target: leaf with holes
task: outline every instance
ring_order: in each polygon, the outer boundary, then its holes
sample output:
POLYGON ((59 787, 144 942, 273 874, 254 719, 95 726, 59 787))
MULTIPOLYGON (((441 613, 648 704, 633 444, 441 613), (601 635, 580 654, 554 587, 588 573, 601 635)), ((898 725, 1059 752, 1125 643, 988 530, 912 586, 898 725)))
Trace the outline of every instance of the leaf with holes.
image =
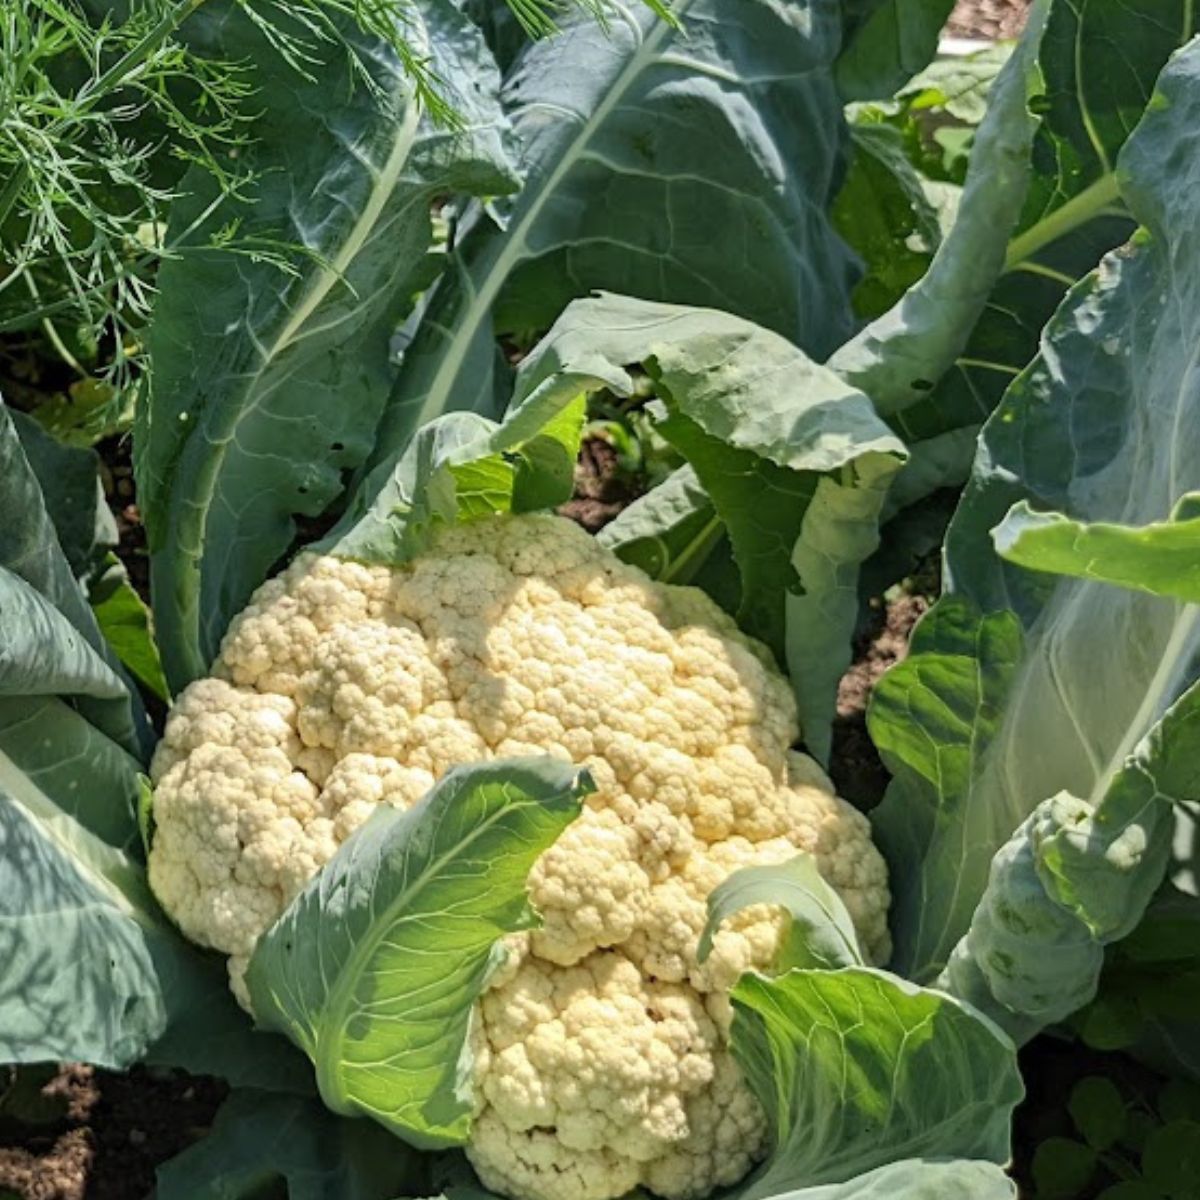
POLYGON ((344 53, 326 42, 327 61, 308 80, 276 54, 262 53, 260 32, 248 13, 196 15, 215 22, 214 43, 225 57, 255 62, 256 139, 242 167, 256 172, 256 182, 244 201, 217 203, 203 172, 191 172, 172 211, 169 241, 191 240, 189 251, 163 263, 150 339, 153 393, 139 411, 135 441, 138 491, 150 545, 156 622, 166 677, 175 691, 207 669, 228 621, 288 547, 295 533, 295 515, 320 515, 343 489, 343 473, 365 459, 390 384, 389 340, 413 293, 427 283, 432 201, 445 193, 510 191, 515 183, 501 144, 503 121, 496 96, 499 80, 482 39, 450 0, 433 0, 405 19, 466 122, 462 131, 449 131, 421 114, 403 64, 383 43, 358 33, 350 35, 372 77, 368 87, 344 53), (236 222, 240 243, 302 246, 285 271, 267 254, 260 260, 220 245, 220 231, 236 222))

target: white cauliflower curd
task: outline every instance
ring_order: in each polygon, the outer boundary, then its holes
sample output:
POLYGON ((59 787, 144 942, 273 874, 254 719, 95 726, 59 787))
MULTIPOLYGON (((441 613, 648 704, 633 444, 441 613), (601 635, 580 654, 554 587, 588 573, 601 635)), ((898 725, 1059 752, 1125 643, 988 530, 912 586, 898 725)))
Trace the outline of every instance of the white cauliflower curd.
POLYGON ((764 905, 744 910, 723 925, 703 966, 695 957, 709 893, 734 870, 810 852, 853 916, 865 953, 878 962, 887 956, 887 876, 864 817, 839 798, 815 763, 789 749, 798 735, 794 701, 767 653, 699 591, 654 583, 565 519, 545 515, 490 518, 444 528, 420 559, 393 569, 307 553, 258 591, 228 631, 211 677, 192 684, 178 697, 154 760, 156 830, 149 877, 161 902, 190 938, 227 954, 236 993, 257 938, 377 805, 412 806, 452 765, 543 752, 587 767, 598 786, 581 815, 537 862, 529 884, 543 928, 511 939, 509 960, 480 1002, 474 1038, 476 1115, 468 1154, 485 1186, 521 1200, 612 1200, 639 1186, 670 1200, 691 1200, 739 1180, 764 1152, 765 1120, 728 1049, 729 989, 744 969, 769 965, 784 931, 784 917, 764 905))

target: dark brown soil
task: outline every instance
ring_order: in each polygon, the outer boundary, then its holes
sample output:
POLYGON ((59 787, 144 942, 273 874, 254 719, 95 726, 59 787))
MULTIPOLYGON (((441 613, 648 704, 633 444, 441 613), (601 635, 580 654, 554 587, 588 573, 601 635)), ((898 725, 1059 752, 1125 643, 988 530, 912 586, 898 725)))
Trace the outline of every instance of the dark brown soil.
POLYGON ((1029 0, 958 0, 945 29, 946 35, 963 38, 982 39, 1012 38, 1018 36, 1023 26, 1029 5, 1029 0))
POLYGON ((593 533, 604 527, 644 491, 644 481, 621 468, 616 450, 602 438, 592 437, 584 441, 575 474, 575 492, 572 499, 560 507, 559 512, 593 533))
POLYGON ((886 670, 905 656, 912 628, 932 603, 927 593, 902 591, 893 600, 873 602, 871 620, 856 640, 854 662, 840 682, 831 758, 831 775, 839 794, 864 811, 869 811, 881 799, 889 777, 868 734, 865 715, 872 688, 886 670))
POLYGON ((77 379, 76 373, 56 355, 46 353, 36 333, 9 333, 0 338, 0 392, 8 405, 27 411, 48 398, 66 393, 71 383, 77 379))
POLYGON ((125 1074, 109 1073, 71 1063, 62 1067, 41 1092, 61 1105, 57 1119, 24 1126, 12 1119, 0 1124, 0 1198, 9 1190, 24 1200, 141 1200, 151 1194, 156 1166, 179 1153, 206 1133, 227 1090, 220 1081, 136 1068, 125 1074))

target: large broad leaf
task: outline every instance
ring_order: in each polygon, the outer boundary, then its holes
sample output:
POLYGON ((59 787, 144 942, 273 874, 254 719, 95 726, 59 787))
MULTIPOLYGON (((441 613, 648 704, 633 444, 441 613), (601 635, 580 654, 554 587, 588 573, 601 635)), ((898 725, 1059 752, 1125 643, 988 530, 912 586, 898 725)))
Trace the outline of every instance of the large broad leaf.
POLYGON ((168 695, 148 608, 131 585, 127 571, 112 550, 118 541, 118 529, 105 501, 96 454, 88 449, 64 444, 47 434, 35 420, 13 410, 11 417, 31 469, 40 486, 47 512, 72 572, 85 590, 107 654, 114 654, 125 669, 164 701, 168 695))
POLYGON ((61 443, 44 431, 38 422, 23 413, 12 411, 10 415, 30 467, 41 488, 47 512, 55 529, 60 547, 77 579, 84 580, 93 573, 105 554, 117 542, 117 530, 105 503, 99 476, 99 461, 95 452, 61 443))
POLYGON ((331 46, 306 78, 268 47, 248 15, 223 13, 213 40, 225 58, 255 62, 255 142, 236 167, 258 173, 244 201, 215 204, 211 181, 197 169, 184 180, 185 196, 173 207, 168 239, 198 243, 163 266, 149 345, 154 372, 151 401, 141 409, 137 431, 137 483, 153 556, 155 607, 167 677, 175 689, 206 670, 230 616, 238 610, 294 537, 294 514, 319 515, 342 490, 343 473, 364 460, 390 383, 388 340, 414 289, 423 284, 431 238, 430 207, 436 197, 463 190, 495 194, 513 186, 502 154, 497 76, 480 35, 449 0, 437 0, 405 14, 405 35, 422 47, 466 124, 453 133, 421 116, 402 63, 382 44, 349 34, 372 78, 368 87, 342 49, 331 46), (207 247, 204 243, 234 222, 241 249, 207 247), (244 252, 261 245, 261 258, 244 252))
POLYGON ((921 562, 939 551, 959 497, 959 489, 969 474, 975 453, 979 429, 965 426, 909 445, 909 457, 894 479, 881 515, 880 547, 863 566, 859 580, 860 597, 865 604, 885 593, 892 585, 908 576, 921 562))
POLYGON ((944 376, 924 375, 936 388, 896 417, 896 428, 910 440, 930 436, 946 429, 980 424, 996 406, 1007 387, 1036 354, 1040 332, 1072 284, 1093 268, 1103 254, 1127 239, 1134 226, 1119 184, 1116 167, 1121 149, 1149 102, 1157 75, 1172 52, 1200 29, 1200 15, 1190 0, 1160 0, 1148 6, 1118 0, 1089 0, 1085 3, 1054 3, 1036 56, 1044 93, 1035 104, 1041 120, 1033 141, 1031 182, 1004 259, 1004 270, 954 368, 944 376))
MULTIPOLYGON (((68 653, 79 663, 90 660, 91 685, 71 689, 80 707, 98 727, 135 755, 148 749, 149 734, 140 705, 121 679, 116 658, 106 643, 61 544, 52 512, 71 530, 74 504, 84 503, 77 472, 57 476, 49 467, 54 454, 34 435, 35 454, 55 487, 63 487, 52 504, 48 503, 9 411, 0 399, 0 512, 8 514, 0 524, 0 567, 10 574, 5 587, 10 604, 20 601, 24 612, 41 607, 43 622, 58 625, 62 641, 39 643, 33 630, 16 627, 6 640, 20 636, 25 647, 5 648, 3 671, 39 672, 35 662, 68 653)), ((94 504, 95 480, 90 490, 94 504)))
POLYGON ((1037 67, 1037 56, 1049 0, 1036 0, 1020 45, 1002 68, 990 92, 988 113, 978 130, 963 194, 954 223, 923 278, 892 308, 839 349, 828 362, 831 368, 871 396, 880 412, 891 417, 920 401, 955 362, 986 304, 991 287, 1004 267, 1005 239, 1016 223, 1030 182, 1030 149, 1038 124, 1029 103, 1040 94, 1041 82, 1037 67))
POLYGON ((127 726, 129 699, 126 685, 61 612, 19 576, 0 565, 0 625, 4 630, 4 646, 0 661, 0 696, 68 695, 100 730, 118 740, 127 726))
POLYGON ((158 910, 144 878, 135 813, 140 779, 138 763, 63 700, 45 696, 0 697, 0 959, 0 1060, 25 1063, 72 1058, 120 1069, 142 1058, 268 1087, 305 1087, 304 1062, 281 1040, 254 1033, 232 999, 222 965, 187 945, 158 910))
POLYGON ((126 687, 103 656, 101 639, 60 545, 41 492, 6 409, 0 406, 0 502, 9 516, 0 526, 0 620, 5 628, 0 677, 0 951, 5 967, 0 983, 0 1058, 20 1062, 75 1057, 121 1066, 139 1056, 166 1026, 166 1013, 145 930, 138 924, 139 904, 127 895, 126 885, 138 889, 139 871, 126 852, 136 841, 137 762, 126 687))
POLYGON ((0 698, 0 952, 6 965, 0 983, 0 1059, 25 1063, 74 1057, 118 1068, 137 1060, 167 1028, 165 997, 154 955, 175 941, 171 932, 158 917, 141 872, 126 847, 137 837, 133 814, 138 765, 68 705, 51 698, 0 698))
MULTIPOLYGON (((35 1062, 76 1059, 119 1068, 143 1058, 271 1087, 305 1086, 305 1062, 280 1040, 254 1034, 229 993, 223 967, 186 944, 158 910, 145 881, 137 819, 141 786, 127 685, 110 663, 47 512, 67 513, 63 498, 47 503, 16 438, 7 410, 0 406, 0 501, 9 515, 0 530, 0 848, 0 1061, 35 1062)), ((46 471, 45 485, 95 495, 95 476, 46 471)))
POLYGON ((925 272, 942 236, 937 212, 927 193, 927 185, 910 160, 900 131, 879 121, 861 121, 851 126, 852 155, 845 179, 832 208, 832 217, 839 233, 864 261, 864 276, 858 283, 852 296, 857 315, 873 319, 889 309, 925 272))
POLYGON ((473 1005, 505 951, 499 938, 537 923, 526 893, 527 874, 538 856, 578 814, 581 796, 591 790, 591 781, 575 767, 547 758, 499 761, 451 770, 419 805, 406 813, 383 806, 346 843, 258 943, 246 977, 255 1013, 263 1025, 286 1033, 314 1061, 321 1097, 336 1113, 370 1116, 417 1147, 432 1148, 465 1142, 472 1109, 467 1038, 473 1005))
POLYGON ((846 131, 831 70, 840 35, 838 6, 825 0, 675 0, 678 30, 641 7, 616 6, 605 31, 584 15, 566 19, 562 34, 528 47, 506 81, 505 93, 528 179, 519 198, 501 220, 480 212, 463 220, 450 263, 411 346, 381 429, 374 461, 387 467, 419 427, 452 407, 494 415, 508 390, 494 342, 495 332, 523 334, 547 329, 568 301, 597 289, 727 310, 775 330, 815 355, 826 356, 849 333, 851 256, 833 232, 827 214, 840 169, 846 131))
POLYGON ((794 969, 773 979, 748 972, 733 988, 732 1046, 748 1081, 768 1115, 772 1146, 765 1165, 734 1193, 738 1200, 791 1196, 804 1200, 878 1196, 905 1198, 975 1196, 975 1191, 954 1191, 969 1180, 980 1185, 982 1195, 1006 1196, 1002 1166, 1008 1159, 1010 1114, 1024 1093, 1012 1045, 996 1027, 953 998, 867 968, 851 967, 833 971, 794 969))
POLYGON ((948 594, 917 631, 911 657, 882 680, 870 717, 871 730, 895 779, 876 817, 877 835, 894 868, 896 964, 921 979, 940 972, 965 934, 949 978, 1025 1036, 1050 1013, 1088 998, 1099 967, 1099 946, 1132 927, 1161 877, 1171 842, 1170 800, 1194 799, 1199 775, 1194 728, 1200 607, 1087 579, 1065 579, 1006 563, 995 552, 990 532, 1019 500, 1079 522, 1142 525, 1164 520, 1200 482, 1200 395, 1191 358, 1200 330, 1200 268, 1195 237, 1200 168, 1190 149, 1200 115, 1200 45, 1180 54, 1161 76, 1160 94, 1123 150, 1118 170, 1127 202, 1147 229, 1075 288, 1045 332, 1042 355, 1013 385, 984 429, 970 484, 949 531, 945 557, 948 594))
POLYGON ((522 24, 512 6, 505 0, 464 0, 462 8, 480 28, 497 63, 505 73, 530 40, 530 33, 522 24))

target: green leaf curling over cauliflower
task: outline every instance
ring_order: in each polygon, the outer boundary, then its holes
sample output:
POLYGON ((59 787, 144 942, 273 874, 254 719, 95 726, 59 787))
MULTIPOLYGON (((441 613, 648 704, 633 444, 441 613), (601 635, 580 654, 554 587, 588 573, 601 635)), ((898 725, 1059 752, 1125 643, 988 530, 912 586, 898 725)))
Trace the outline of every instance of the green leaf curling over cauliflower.
POLYGON ((794 702, 768 654, 699 591, 654 583, 564 519, 545 515, 491 518, 443 528, 420 559, 393 569, 308 553, 258 591, 227 633, 211 677, 194 683, 178 698, 154 761, 156 834, 150 858, 151 886, 187 935, 228 955, 234 990, 246 1001, 242 976, 257 939, 377 804, 411 807, 450 766, 494 758, 546 752, 588 767, 597 785, 582 814, 538 861, 528 884, 543 927, 511 938, 509 959, 480 1002, 474 1038, 476 1115, 468 1154, 486 1186, 524 1200, 611 1200, 640 1185, 672 1200, 699 1197, 741 1178, 765 1151, 765 1120, 729 1050, 729 988, 745 969, 769 966, 785 931, 784 917, 764 905, 746 909, 723 925, 703 966, 695 959, 710 891, 741 866, 778 863, 807 850, 846 904, 869 959, 888 956, 886 872, 863 817, 838 797, 815 763, 789 749, 798 734, 794 702))

